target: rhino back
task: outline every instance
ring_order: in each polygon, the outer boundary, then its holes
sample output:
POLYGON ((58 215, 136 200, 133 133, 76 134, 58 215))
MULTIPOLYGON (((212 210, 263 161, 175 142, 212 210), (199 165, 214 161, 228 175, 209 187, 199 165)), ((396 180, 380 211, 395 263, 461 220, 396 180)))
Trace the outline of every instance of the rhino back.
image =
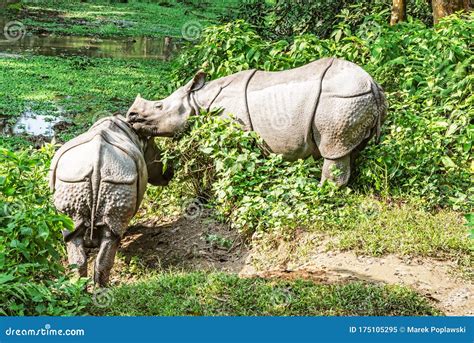
POLYGON ((360 67, 350 62, 336 59, 327 72, 322 83, 322 90, 319 102, 314 118, 313 126, 314 138, 322 157, 330 159, 337 159, 350 153, 372 135, 380 112, 372 90, 376 85, 372 78, 360 67))
POLYGON ((254 131, 258 132, 272 152, 282 154, 289 160, 308 157, 316 149, 311 132, 313 116, 317 105, 321 87, 321 82, 325 72, 332 62, 332 59, 322 59, 298 68, 279 72, 257 72, 249 83, 247 95, 249 112, 254 131))
POLYGON ((61 155, 57 162, 55 173, 56 177, 54 199, 55 206, 62 212, 70 216, 75 220, 91 220, 91 213, 95 213, 93 220, 95 226, 108 223, 116 233, 122 235, 128 223, 138 208, 138 199, 143 197, 143 191, 138 186, 138 172, 135 160, 121 147, 109 143, 98 131, 92 140, 72 147, 61 155))
POLYGON ((97 135, 95 138, 88 142, 74 147, 64 153, 58 161, 56 173, 56 178, 64 182, 77 182, 84 181, 91 177, 94 170, 94 163, 98 158, 100 161, 100 178, 101 182, 108 182, 124 184, 130 184, 135 182, 137 177, 137 171, 134 160, 126 153, 119 148, 112 145, 102 139, 101 135, 97 135))

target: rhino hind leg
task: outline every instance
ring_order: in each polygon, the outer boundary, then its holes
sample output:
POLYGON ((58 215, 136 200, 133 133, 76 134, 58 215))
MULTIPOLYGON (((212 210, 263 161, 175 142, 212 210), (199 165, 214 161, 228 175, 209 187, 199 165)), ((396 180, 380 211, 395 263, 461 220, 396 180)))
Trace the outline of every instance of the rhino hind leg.
POLYGON ((351 153, 338 159, 331 160, 329 159, 324 159, 322 174, 320 185, 324 184, 325 180, 329 180, 333 182, 339 187, 345 186, 348 182, 350 177, 351 171, 351 153))
POLYGON ((351 183, 353 179, 354 180, 358 173, 358 169, 357 166, 356 161, 361 152, 367 145, 371 138, 373 134, 371 132, 371 135, 360 143, 351 153, 350 156, 351 156, 350 163, 350 174, 351 183))
POLYGON ((68 262, 70 266, 77 266, 76 274, 77 273, 79 277, 87 277, 87 255, 85 250, 84 239, 84 233, 86 228, 82 222, 75 226, 75 230, 72 232, 65 232, 63 233, 66 244, 67 253, 68 257, 68 262))
POLYGON ((94 283, 100 286, 100 287, 104 287, 108 285, 111 270, 113 266, 116 253, 120 243, 120 237, 113 232, 108 226, 103 226, 102 231, 101 229, 100 246, 99 251, 95 261, 94 272, 94 283))

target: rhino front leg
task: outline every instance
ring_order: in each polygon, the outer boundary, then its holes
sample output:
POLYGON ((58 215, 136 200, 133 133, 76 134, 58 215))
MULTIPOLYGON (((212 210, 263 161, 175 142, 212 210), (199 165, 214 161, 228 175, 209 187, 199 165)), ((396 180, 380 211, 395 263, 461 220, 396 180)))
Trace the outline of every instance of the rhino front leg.
POLYGON ((336 184, 339 187, 343 186, 347 184, 349 180, 351 171, 351 158, 350 154, 335 160, 324 159, 322 174, 320 185, 324 184, 325 180, 330 180, 336 184))
POLYGON ((94 283, 99 285, 100 287, 104 287, 108 284, 111 270, 113 266, 116 253, 119 246, 120 241, 120 237, 115 234, 108 226, 103 226, 101 234, 101 239, 99 251, 95 262, 94 275, 94 283))
POLYGON ((70 266, 74 265, 78 266, 76 272, 79 277, 87 277, 87 255, 85 249, 83 236, 86 228, 82 222, 75 225, 75 230, 72 232, 64 231, 63 234, 66 245, 67 252, 68 256, 68 262, 70 266))

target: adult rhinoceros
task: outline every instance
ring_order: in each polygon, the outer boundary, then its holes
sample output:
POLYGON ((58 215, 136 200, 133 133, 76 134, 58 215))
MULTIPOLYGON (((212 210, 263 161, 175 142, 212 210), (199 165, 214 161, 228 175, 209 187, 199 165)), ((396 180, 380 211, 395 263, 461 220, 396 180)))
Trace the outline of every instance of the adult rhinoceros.
POLYGON ((171 167, 163 174, 160 153, 153 140, 140 137, 134 132, 123 116, 106 117, 97 122, 85 133, 64 144, 56 153, 51 163, 50 178, 50 186, 54 194, 54 204, 59 211, 68 215, 73 219, 76 229, 72 232, 65 232, 64 236, 67 246, 69 264, 77 265, 79 276, 87 276, 87 258, 85 247, 100 247, 95 263, 94 274, 94 281, 102 287, 107 284, 117 248, 130 220, 137 211, 141 202, 148 182, 155 185, 166 185, 173 175, 171 167))
POLYGON ((295 69, 277 72, 267 72, 255 70, 244 71, 206 83, 206 73, 198 72, 190 82, 176 91, 167 98, 159 101, 146 101, 138 96, 127 115, 127 119, 138 132, 156 136, 169 136, 183 129, 190 115, 198 114, 200 110, 211 110, 222 109, 222 116, 232 114, 241 124, 244 130, 253 130, 261 136, 271 152, 281 154, 288 160, 306 158, 311 155, 324 158, 324 162, 321 182, 330 179, 340 186, 345 185, 348 181, 355 156, 367 143, 374 134, 379 138, 381 125, 386 115, 386 100, 381 87, 360 67, 350 62, 334 58, 324 58, 295 69))

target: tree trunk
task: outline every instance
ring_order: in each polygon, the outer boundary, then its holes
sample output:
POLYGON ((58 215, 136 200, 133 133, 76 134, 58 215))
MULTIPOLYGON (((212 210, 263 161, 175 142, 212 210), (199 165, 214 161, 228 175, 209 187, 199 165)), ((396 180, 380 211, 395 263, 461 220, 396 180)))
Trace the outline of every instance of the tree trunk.
POLYGON ((406 0, 393 0, 392 10, 391 15, 390 25, 394 25, 402 21, 406 21, 406 0))
POLYGON ((438 23, 440 19, 451 14, 455 12, 463 9, 467 11, 470 10, 470 0, 432 0, 433 15, 434 23, 438 23))

